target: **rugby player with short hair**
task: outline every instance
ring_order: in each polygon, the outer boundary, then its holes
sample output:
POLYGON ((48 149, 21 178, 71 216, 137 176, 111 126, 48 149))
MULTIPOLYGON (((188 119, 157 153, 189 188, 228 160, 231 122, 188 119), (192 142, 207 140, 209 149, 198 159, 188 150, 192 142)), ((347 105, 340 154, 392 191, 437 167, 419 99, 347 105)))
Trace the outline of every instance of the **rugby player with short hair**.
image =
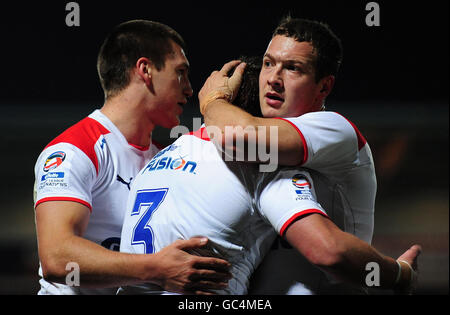
POLYGON ((171 128, 178 125, 182 107, 193 93, 188 76, 189 64, 185 54, 185 43, 178 33, 164 24, 142 20, 134 20, 118 25, 106 39, 100 49, 97 66, 100 79, 105 95, 105 102, 100 110, 96 110, 87 117, 65 131, 48 144, 38 158, 35 168, 35 213, 41 277, 39 294, 115 294, 119 285, 146 282, 153 282, 169 290, 186 293, 209 293, 204 290, 224 287, 229 277, 227 270, 229 263, 219 259, 187 255, 186 250, 205 246, 206 238, 195 238, 170 244, 155 255, 130 255, 119 252, 121 229, 130 185, 137 173, 161 148, 151 140, 152 130, 157 126, 171 128), (80 275, 80 283, 70 286, 66 285, 66 276, 72 269, 67 269, 69 262, 78 264, 80 275))
MULTIPOLYGON (((230 98, 238 89, 240 79, 228 79, 224 71, 214 71, 205 83, 199 94, 201 112, 204 116, 206 127, 213 126, 220 131, 214 139, 225 151, 238 150, 227 143, 244 143, 247 147, 258 146, 263 152, 275 144, 278 150, 278 163, 282 165, 312 169, 326 179, 330 188, 315 192, 320 203, 333 206, 324 208, 340 228, 354 235, 368 243, 372 241, 376 190, 375 169, 369 145, 354 123, 337 113, 325 110, 325 102, 334 85, 336 76, 342 61, 342 43, 326 24, 314 21, 287 17, 276 28, 262 60, 262 69, 259 76, 259 99, 263 118, 252 115, 231 104, 230 98), (261 129, 266 131, 262 138, 258 132, 253 138, 241 133, 226 134, 227 129, 232 130, 239 127, 245 129, 261 129), (277 135, 271 134, 271 127, 277 127, 277 135), (233 141, 225 141, 231 137, 233 141)), ((295 259, 284 255, 278 259, 271 259, 271 264, 259 276, 266 277, 267 281, 257 281, 256 288, 265 286, 265 290, 256 290, 257 293, 306 293, 317 292, 317 283, 325 280, 319 276, 311 281, 312 285, 305 287, 302 283, 302 269, 285 268, 288 261, 295 259), (279 288, 272 286, 273 279, 277 279, 278 283, 286 283, 279 288)), ((416 268, 416 259, 420 251, 420 246, 413 246, 406 262, 416 268)), ((291 222, 292 225, 299 225, 317 216, 291 222)), ((240 62, 234 61, 223 67, 236 66, 240 62)), ((238 65, 239 72, 244 71, 245 63, 238 65)), ((332 246, 338 250, 339 246, 332 246)), ((285 236, 289 239, 289 233, 285 236)))

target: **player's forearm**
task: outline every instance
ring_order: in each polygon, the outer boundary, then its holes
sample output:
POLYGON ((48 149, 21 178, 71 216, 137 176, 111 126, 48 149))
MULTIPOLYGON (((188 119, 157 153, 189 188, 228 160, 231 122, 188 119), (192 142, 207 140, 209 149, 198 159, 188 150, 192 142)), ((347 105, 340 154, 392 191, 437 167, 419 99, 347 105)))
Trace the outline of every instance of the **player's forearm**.
POLYGON ((256 143, 257 145, 257 128, 253 121, 253 116, 222 99, 217 99, 209 105, 204 113, 204 119, 210 139, 220 146, 227 156, 234 159, 243 160, 251 162, 260 162, 257 156, 250 156, 248 153, 250 147, 256 149, 253 151, 257 152, 256 143))
POLYGON ((206 127, 213 126, 219 129, 224 134, 227 126, 233 128, 238 126, 244 128, 251 125, 252 120, 253 116, 241 109, 229 103, 223 99, 217 99, 210 103, 205 109, 203 114, 206 127))
POLYGON ((204 118, 208 133, 210 138, 221 146, 223 150, 231 155, 240 157, 243 161, 287 165, 299 165, 303 160, 303 144, 297 131, 283 120, 255 117, 222 99, 217 99, 207 106, 204 112, 204 118))
MULTIPOLYGON (((342 231, 329 219, 317 214, 312 214, 292 223, 285 232, 285 236, 288 242, 295 248, 311 263, 327 271, 340 280, 362 286, 373 286, 372 277, 376 277, 376 286, 381 289, 394 289, 400 292, 410 289, 415 276, 408 263, 401 262, 397 263, 393 258, 383 255, 370 245, 351 234, 342 231), (399 269, 399 264, 405 265, 399 269)), ((416 248, 413 252, 403 254, 409 257, 418 253, 416 248)))
POLYGON ((374 272, 379 273, 379 284, 378 288, 383 289, 393 289, 395 285, 399 269, 396 261, 392 258, 379 253, 376 249, 363 241, 348 233, 343 232, 338 242, 337 254, 334 263, 323 268, 342 280, 366 287, 368 284, 367 278, 372 279, 372 274, 368 274, 374 272))
POLYGON ((59 245, 54 247, 50 250, 43 250, 41 256, 41 261, 44 278, 49 281, 65 284, 67 276, 72 269, 65 270, 69 263, 76 263, 79 268, 80 276, 80 287, 92 287, 99 288, 114 287, 123 285, 141 283, 146 276, 145 265, 145 260, 151 259, 150 255, 135 255, 116 252, 106 249, 101 246, 83 238, 74 235, 60 240, 59 245))

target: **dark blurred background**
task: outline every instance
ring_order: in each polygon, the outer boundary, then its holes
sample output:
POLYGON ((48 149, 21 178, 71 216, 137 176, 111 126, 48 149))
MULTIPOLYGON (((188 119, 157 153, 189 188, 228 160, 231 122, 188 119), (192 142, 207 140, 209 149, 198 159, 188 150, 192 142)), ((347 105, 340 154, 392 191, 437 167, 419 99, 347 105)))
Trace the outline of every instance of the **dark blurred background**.
MULTIPOLYGON (((96 55, 105 36, 117 24, 132 19, 149 19, 168 24, 179 32, 188 44, 187 54, 191 64, 191 81, 196 95, 210 73, 241 54, 262 55, 280 18, 289 13, 294 16, 321 20, 329 24, 344 43, 344 62, 333 92, 328 101, 328 109, 339 112, 356 123, 371 145, 377 169, 378 187, 373 245, 385 254, 398 258, 413 242, 423 245, 423 253, 420 259, 420 279, 418 294, 448 294, 449 267, 448 136, 448 1, 377 1, 381 10, 381 26, 369 28, 365 22, 367 1, 235 1, 129 1, 76 1, 80 6, 80 27, 68 27, 65 22, 67 1, 16 1, 0 8, 1 51, 0 124, 2 179, 0 193, 1 206, 0 223, 0 294, 35 294, 38 290, 38 260, 34 221, 33 198, 34 164, 40 152, 53 137, 103 104, 103 94, 96 74, 96 55)), ((193 97, 183 113, 182 124, 192 129, 193 117, 200 117, 197 98, 193 97)), ((157 129, 153 136, 161 143, 172 143, 168 131, 157 129)))

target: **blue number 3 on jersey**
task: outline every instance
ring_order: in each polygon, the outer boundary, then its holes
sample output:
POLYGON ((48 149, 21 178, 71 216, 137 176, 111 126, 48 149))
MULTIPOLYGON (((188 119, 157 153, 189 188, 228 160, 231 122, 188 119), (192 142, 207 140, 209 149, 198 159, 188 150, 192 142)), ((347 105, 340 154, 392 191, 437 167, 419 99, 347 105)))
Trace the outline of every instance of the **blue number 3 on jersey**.
POLYGON ((133 230, 131 245, 143 244, 145 247, 145 253, 148 254, 154 253, 154 238, 153 231, 149 223, 150 220, 153 214, 158 208, 163 201, 168 191, 168 188, 159 188, 161 189, 143 190, 137 191, 135 203, 131 212, 131 216, 143 214, 139 221, 137 223, 133 230))

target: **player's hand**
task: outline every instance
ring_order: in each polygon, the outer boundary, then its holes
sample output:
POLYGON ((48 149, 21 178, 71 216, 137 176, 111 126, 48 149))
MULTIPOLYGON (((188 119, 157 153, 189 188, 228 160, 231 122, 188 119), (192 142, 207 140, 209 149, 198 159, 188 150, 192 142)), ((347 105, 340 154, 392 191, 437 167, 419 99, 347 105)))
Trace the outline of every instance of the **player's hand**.
POLYGON ((418 257, 421 253, 422 249, 420 245, 414 245, 405 252, 396 260, 402 264, 402 269, 407 269, 402 271, 402 276, 399 284, 395 290, 395 293, 400 294, 412 294, 417 287, 418 273, 418 257))
POLYGON ((199 99, 201 113, 204 114, 207 106, 214 99, 223 98, 230 102, 232 102, 237 94, 242 81, 242 77, 245 69, 246 63, 241 63, 238 59, 225 64, 220 71, 213 71, 204 84, 198 95, 199 99), (236 68, 232 76, 228 78, 228 74, 235 66, 236 68))
POLYGON ((228 262, 222 259, 211 257, 202 257, 189 254, 185 251, 193 250, 204 247, 208 242, 208 238, 202 238, 197 237, 187 240, 178 240, 154 255, 158 255, 158 272, 161 276, 156 283, 168 291, 186 294, 203 294, 207 295, 212 294, 210 290, 219 290, 228 287, 228 281, 232 276, 229 270, 231 266, 228 262))

